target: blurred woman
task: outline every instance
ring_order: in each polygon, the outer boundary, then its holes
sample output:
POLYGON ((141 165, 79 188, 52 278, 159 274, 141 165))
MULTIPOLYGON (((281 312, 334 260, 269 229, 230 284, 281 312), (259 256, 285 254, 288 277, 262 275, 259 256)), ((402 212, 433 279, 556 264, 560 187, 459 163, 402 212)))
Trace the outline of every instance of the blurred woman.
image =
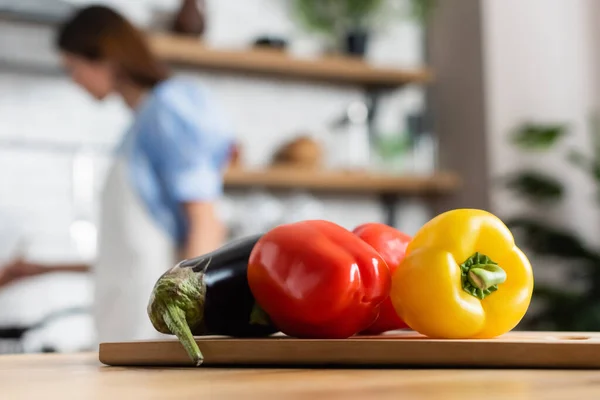
MULTIPOLYGON (((153 286, 160 275, 180 259, 194 257, 208 252, 221 245, 226 233, 216 214, 215 203, 222 194, 222 172, 228 161, 232 140, 224 119, 213 100, 203 88, 183 78, 170 77, 166 69, 152 54, 142 33, 118 13, 106 7, 93 6, 81 10, 60 29, 57 42, 65 66, 74 81, 96 99, 102 100, 113 94, 120 96, 132 112, 133 120, 118 149, 113 166, 107 177, 101 200, 101 218, 99 230, 98 259, 92 270, 95 280, 95 308, 94 313, 99 341, 138 340, 158 336, 146 317, 146 306, 153 286)), ((86 266, 62 266, 46 267, 19 261, 8 267, 0 278, 0 285, 23 277, 55 271, 86 271, 86 266)))

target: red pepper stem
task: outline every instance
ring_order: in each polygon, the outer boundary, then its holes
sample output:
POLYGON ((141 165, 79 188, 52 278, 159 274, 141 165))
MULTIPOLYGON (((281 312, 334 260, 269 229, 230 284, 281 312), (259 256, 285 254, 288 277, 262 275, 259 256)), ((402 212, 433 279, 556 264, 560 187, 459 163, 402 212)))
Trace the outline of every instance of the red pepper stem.
POLYGON ((197 344, 186 320, 185 312, 180 308, 174 304, 170 304, 168 303, 163 314, 163 320, 171 332, 177 336, 184 348, 195 364, 195 366, 200 366, 203 362, 204 358, 197 344))
POLYGON ((477 298, 483 299, 498 290, 498 285, 504 283, 507 278, 506 272, 487 256, 479 253, 475 253, 461 265, 462 282, 463 290, 477 298))

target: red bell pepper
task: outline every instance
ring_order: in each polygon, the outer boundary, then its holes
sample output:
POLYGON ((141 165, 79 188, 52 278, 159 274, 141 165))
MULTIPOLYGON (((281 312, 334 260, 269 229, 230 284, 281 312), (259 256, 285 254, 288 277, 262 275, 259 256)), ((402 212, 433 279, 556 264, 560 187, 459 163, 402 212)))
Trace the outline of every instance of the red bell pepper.
POLYGON ((346 338, 356 334, 370 326, 377 319, 381 303, 388 297, 391 286, 391 276, 384 260, 372 247, 348 230, 331 222, 319 220, 311 220, 278 226, 265 234, 252 249, 248 265, 248 283, 258 304, 269 316, 274 325, 287 335, 300 338, 346 338))
MULTIPOLYGON (((353 233, 370 245, 382 256, 388 267, 392 276, 394 272, 404 258, 407 247, 412 238, 408 235, 394 228, 384 224, 378 223, 366 223, 354 228, 353 233)), ((367 334, 376 335, 388 331, 408 328, 407 324, 398 316, 389 297, 382 303, 380 313, 378 319, 369 327, 360 333, 367 334)))

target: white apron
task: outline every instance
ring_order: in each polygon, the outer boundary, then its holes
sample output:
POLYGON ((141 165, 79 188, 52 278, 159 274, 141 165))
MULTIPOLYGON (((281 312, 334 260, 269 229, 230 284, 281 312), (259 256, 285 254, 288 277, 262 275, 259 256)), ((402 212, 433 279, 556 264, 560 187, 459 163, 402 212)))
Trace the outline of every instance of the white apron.
POLYGON ((153 287, 159 277, 176 263, 177 248, 172 238, 156 224, 148 212, 130 184, 126 159, 119 155, 107 177, 101 203, 101 220, 99 232, 99 247, 97 264, 94 269, 95 279, 95 289, 94 316, 98 342, 143 340, 165 337, 153 328, 147 315, 147 305, 153 287))

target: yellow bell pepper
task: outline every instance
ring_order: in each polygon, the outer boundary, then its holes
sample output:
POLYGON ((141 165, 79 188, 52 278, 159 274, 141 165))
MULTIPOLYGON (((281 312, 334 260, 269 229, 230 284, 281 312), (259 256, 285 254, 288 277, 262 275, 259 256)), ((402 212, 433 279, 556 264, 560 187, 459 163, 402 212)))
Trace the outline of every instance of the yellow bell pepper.
POLYGON ((432 338, 493 338, 509 332, 522 320, 529 306, 533 289, 533 275, 531 266, 527 258, 515 244, 512 234, 500 219, 486 211, 471 209, 458 209, 441 214, 426 223, 416 234, 407 249, 406 256, 392 277, 391 299, 397 313, 413 330, 432 338))

